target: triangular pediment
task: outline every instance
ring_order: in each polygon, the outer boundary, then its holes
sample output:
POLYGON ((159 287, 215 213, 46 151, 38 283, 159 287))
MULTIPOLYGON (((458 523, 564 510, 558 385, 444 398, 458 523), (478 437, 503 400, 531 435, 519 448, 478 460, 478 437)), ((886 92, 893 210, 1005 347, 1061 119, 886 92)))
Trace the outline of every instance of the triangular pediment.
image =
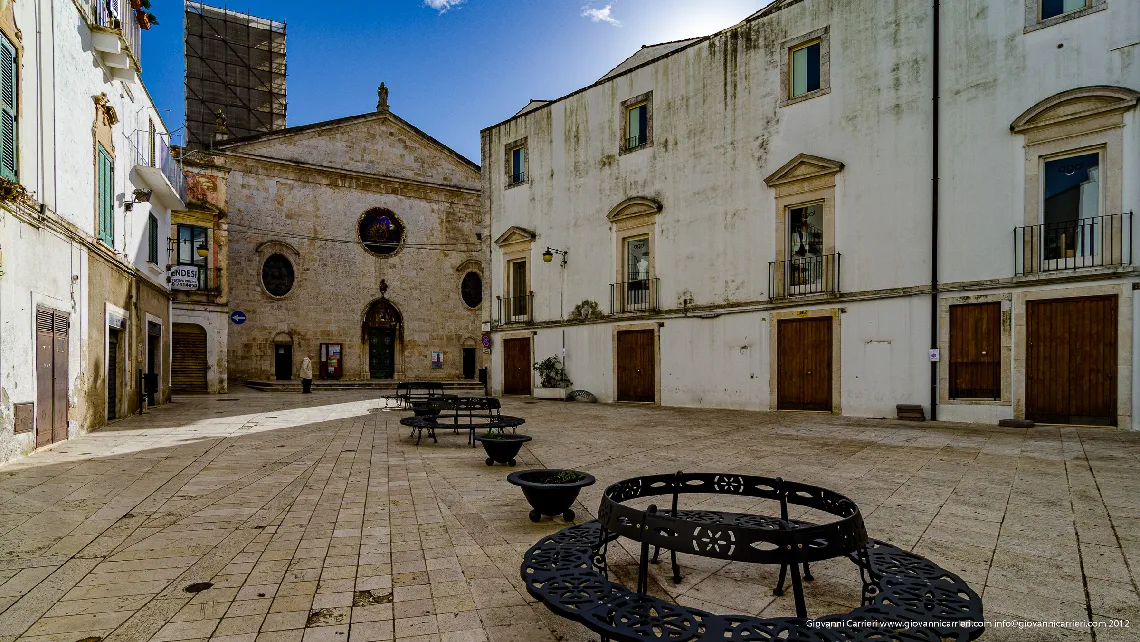
POLYGON ((502 246, 516 243, 533 242, 536 238, 536 233, 530 230, 516 226, 513 226, 509 228, 495 240, 495 245, 502 246))
POLYGON ((796 181, 834 174, 842 170, 844 166, 841 162, 807 154, 799 154, 765 179, 765 183, 770 187, 796 181))
POLYGON ((610 222, 614 222, 648 214, 654 215, 662 211, 663 207, 661 203, 653 199, 646 197, 632 197, 624 201, 616 206, 608 213, 607 217, 610 222))
POLYGON ((340 169, 355 172, 475 189, 480 187, 479 167, 389 111, 368 114, 285 129, 227 142, 217 147, 223 152, 340 169))
POLYGON ((1140 100, 1140 92, 1128 88, 1109 86, 1093 86, 1066 91, 1041 101, 1019 116, 1010 126, 1011 131, 1018 133, 1033 129, 1099 115, 1125 111, 1136 107, 1140 100))

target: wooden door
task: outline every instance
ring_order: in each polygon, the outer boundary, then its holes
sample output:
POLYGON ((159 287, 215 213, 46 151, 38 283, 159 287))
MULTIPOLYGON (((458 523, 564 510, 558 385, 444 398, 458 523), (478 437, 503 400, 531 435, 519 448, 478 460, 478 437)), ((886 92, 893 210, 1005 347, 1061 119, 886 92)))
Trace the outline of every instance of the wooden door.
POLYGON ((832 320, 829 316, 817 318, 779 320, 777 327, 777 409, 789 410, 832 411, 832 320))
POLYGON ((532 387, 531 340, 527 338, 503 340, 503 350, 504 376, 503 393, 511 395, 532 395, 532 387))
POLYGON ((54 391, 53 363, 54 353, 54 319, 52 310, 37 308, 36 315, 36 383, 37 389, 35 413, 36 417, 36 448, 52 444, 54 415, 53 411, 54 391))
POLYGON ((396 328, 383 328, 371 327, 369 331, 369 370, 371 379, 393 379, 395 371, 395 346, 396 328))
POLYGON ((106 380, 107 398, 107 420, 114 420, 117 416, 117 412, 119 369, 119 331, 108 328, 108 354, 106 380))
POLYGON ((617 331, 616 371, 617 379, 617 401, 642 402, 656 402, 656 389, 654 335, 654 330, 617 331))
POLYGON ((1098 425, 1116 425, 1117 359, 1117 296, 1028 301, 1027 309, 1026 418, 1043 423, 1098 425))
POLYGON ((62 441, 68 439, 68 390, 69 368, 69 345, 68 341, 69 315, 59 312, 55 312, 54 319, 52 374, 53 379, 52 392, 52 442, 62 441))
POLYGON ((171 388, 174 392, 191 393, 204 393, 208 391, 207 378, 207 335, 205 329, 195 324, 174 324, 172 330, 171 388))
POLYGON ((953 305, 949 308, 950 316, 949 366, 950 386, 949 394, 951 399, 987 399, 996 400, 1001 398, 1001 365, 1000 352, 1001 330, 1001 303, 992 303, 953 305))

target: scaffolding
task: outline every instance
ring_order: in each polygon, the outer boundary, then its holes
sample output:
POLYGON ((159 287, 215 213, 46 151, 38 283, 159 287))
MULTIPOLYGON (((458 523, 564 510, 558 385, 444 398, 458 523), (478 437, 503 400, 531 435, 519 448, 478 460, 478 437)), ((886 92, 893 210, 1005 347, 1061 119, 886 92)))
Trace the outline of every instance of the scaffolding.
POLYGON ((185 115, 187 126, 186 146, 192 149, 210 149, 216 141, 286 128, 286 23, 252 16, 248 14, 185 0, 185 115))

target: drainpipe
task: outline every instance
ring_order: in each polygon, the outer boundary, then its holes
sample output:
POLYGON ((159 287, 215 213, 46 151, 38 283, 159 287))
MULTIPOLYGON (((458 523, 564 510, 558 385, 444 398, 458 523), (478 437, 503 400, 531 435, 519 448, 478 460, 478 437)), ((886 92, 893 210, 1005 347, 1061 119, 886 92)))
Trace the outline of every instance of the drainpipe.
MULTIPOLYGON (((932 61, 932 195, 931 218, 931 333, 930 344, 932 349, 939 349, 938 249, 939 211, 939 160, 940 142, 939 138, 940 42, 940 0, 933 0, 933 9, 932 28, 933 32, 932 61)), ((931 361, 930 384, 930 421, 936 421, 939 396, 938 385, 939 362, 931 361)))

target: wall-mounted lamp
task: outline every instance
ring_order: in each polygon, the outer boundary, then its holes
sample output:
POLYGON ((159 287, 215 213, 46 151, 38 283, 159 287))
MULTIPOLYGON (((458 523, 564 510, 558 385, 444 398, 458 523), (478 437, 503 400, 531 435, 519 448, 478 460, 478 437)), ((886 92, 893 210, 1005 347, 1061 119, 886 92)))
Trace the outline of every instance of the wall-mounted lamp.
POLYGON ((209 255, 209 250, 205 242, 202 242, 196 249, 197 256, 204 258, 209 255))
POLYGON ((133 193, 134 199, 129 201, 124 201, 124 211, 132 211, 134 203, 149 203, 153 194, 152 190, 135 189, 133 193))
POLYGON ((562 250, 547 247, 542 256, 543 261, 547 263, 552 262, 555 254, 562 255, 561 266, 565 267, 567 263, 567 252, 562 250))

